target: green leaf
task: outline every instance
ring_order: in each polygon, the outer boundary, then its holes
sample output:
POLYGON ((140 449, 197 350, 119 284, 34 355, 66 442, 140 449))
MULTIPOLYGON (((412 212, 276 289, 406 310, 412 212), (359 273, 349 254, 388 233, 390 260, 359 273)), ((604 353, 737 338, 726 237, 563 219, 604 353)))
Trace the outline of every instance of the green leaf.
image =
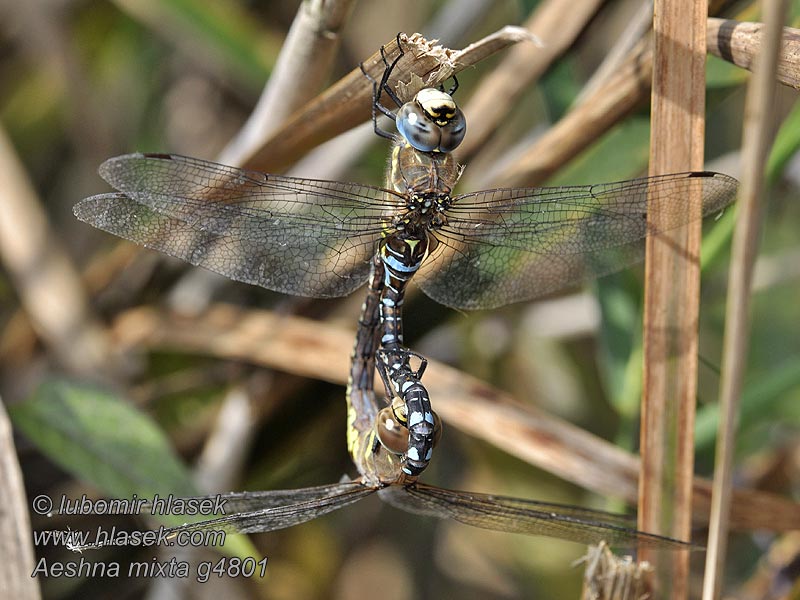
POLYGON ((708 54, 706 65, 706 85, 708 89, 724 88, 736 86, 745 83, 749 77, 749 71, 726 61, 713 55, 708 54))
POLYGON ((617 440, 618 444, 628 447, 637 427, 642 385, 642 371, 641 298, 638 288, 639 284, 630 273, 622 272, 598 280, 596 286, 601 312, 601 322, 598 351, 598 365, 607 397, 621 419, 617 440))
POLYGON ((800 147, 800 101, 798 101, 783 122, 776 136, 767 162, 766 171, 766 176, 769 184, 774 183, 778 178, 791 158, 795 155, 800 147))
MULTIPOLYGON (((788 162, 800 148, 800 102, 797 102, 782 124, 775 138, 765 169, 765 175, 768 185, 773 185, 779 178, 788 162)), ((737 205, 735 204, 724 211, 717 224, 704 235, 701 252, 701 266, 703 270, 715 263, 728 247, 733 233, 736 219, 737 205)))
MULTIPOLYGON (((129 499, 135 494, 141 499, 151 499, 155 496, 199 496, 188 469, 181 461, 158 425, 146 415, 114 394, 94 387, 65 380, 52 380, 42 384, 30 399, 9 408, 13 423, 49 458, 80 479, 90 483, 114 498, 129 499)), ((226 552, 242 557, 259 555, 247 538, 238 535, 226 537, 226 552)), ((187 521, 186 515, 163 515, 158 518, 168 525, 178 525, 187 521)))
POLYGON ((44 382, 30 400, 13 407, 12 415, 15 423, 52 460, 80 478, 111 494, 125 498, 135 493, 142 497, 151 497, 155 494, 197 495, 197 491, 186 468, 175 455, 168 441, 155 423, 148 417, 110 392, 62 380, 44 382))
POLYGON ((240 84, 247 86, 253 92, 259 91, 269 74, 280 47, 281 40, 270 30, 259 26, 258 21, 236 1, 224 0, 114 0, 117 6, 163 38, 189 52, 201 62, 212 63, 216 66, 224 66, 223 71, 237 78, 240 84))
POLYGON ((548 185, 572 185, 614 181, 634 177, 645 169, 648 162, 650 121, 647 117, 634 116, 614 127, 598 141, 563 168, 548 181, 548 185))
MULTIPOLYGON (((758 421, 774 419, 778 408, 790 392, 800 386, 800 358, 792 357, 772 369, 766 374, 748 383, 742 394, 739 421, 751 429, 758 421)), ((702 453, 711 450, 716 440, 719 417, 719 405, 714 403, 703 406, 697 413, 695 432, 697 453, 702 453)))

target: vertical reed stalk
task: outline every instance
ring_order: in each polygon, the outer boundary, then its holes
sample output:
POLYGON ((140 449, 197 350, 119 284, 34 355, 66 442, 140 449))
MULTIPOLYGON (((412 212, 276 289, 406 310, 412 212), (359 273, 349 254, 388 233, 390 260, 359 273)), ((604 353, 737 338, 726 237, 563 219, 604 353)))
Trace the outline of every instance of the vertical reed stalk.
POLYGON ((784 0, 765 0, 763 7, 765 27, 761 53, 757 56, 753 76, 747 94, 741 159, 742 169, 738 219, 733 239, 722 363, 720 394, 721 416, 717 441, 708 550, 706 558, 703 599, 712 600, 721 597, 728 532, 732 481, 732 457, 738 418, 739 402, 748 349, 750 295, 753 267, 757 250, 766 159, 774 133, 772 104, 775 96, 776 76, 782 29, 788 3, 784 0))
MULTIPOLYGON (((690 216, 691 224, 647 240, 646 279, 644 321, 644 380, 641 437, 642 467, 639 489, 639 527, 645 530, 685 539, 690 538, 693 465, 694 408, 696 392, 698 299, 699 292, 700 204, 696 201, 686 205, 697 207, 697 214, 690 216)), ((705 33, 708 7, 706 2, 690 0, 656 0, 654 11, 654 52, 650 168, 650 175, 702 169, 703 158, 705 95, 705 33)), ((652 582, 657 598, 688 598, 689 554, 643 551, 640 557, 655 565, 652 582)), ((658 214, 647 217, 657 226, 658 214)))
POLYGON ((4 597, 26 600, 39 600, 41 596, 38 583, 30 574, 35 567, 35 557, 32 543, 31 528, 24 484, 17 453, 15 449, 11 425, 2 400, 0 398, 0 489, 4 505, 0 515, 0 551, 4 559, 0 562, 0 580, 4 590, 4 597))

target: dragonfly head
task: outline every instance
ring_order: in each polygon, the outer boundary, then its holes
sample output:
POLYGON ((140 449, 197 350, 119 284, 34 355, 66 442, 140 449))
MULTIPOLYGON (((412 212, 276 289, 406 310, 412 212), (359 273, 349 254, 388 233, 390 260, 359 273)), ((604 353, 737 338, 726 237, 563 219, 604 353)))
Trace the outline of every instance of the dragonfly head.
POLYGON ((411 146, 423 152, 451 152, 461 143, 466 132, 466 121, 463 113, 449 93, 433 88, 424 88, 417 93, 413 100, 403 105, 397 113, 396 124, 398 131, 411 146))

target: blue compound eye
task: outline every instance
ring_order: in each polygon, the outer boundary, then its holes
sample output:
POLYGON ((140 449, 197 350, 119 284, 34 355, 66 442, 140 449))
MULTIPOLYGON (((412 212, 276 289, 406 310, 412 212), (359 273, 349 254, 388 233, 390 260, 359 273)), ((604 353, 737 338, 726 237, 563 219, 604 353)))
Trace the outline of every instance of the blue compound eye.
POLYGON ((397 114, 396 125, 399 132, 412 147, 423 152, 451 152, 463 141, 466 131, 466 121, 463 113, 455 103, 450 95, 440 90, 432 88, 426 88, 419 91, 412 101, 403 105, 397 114))
POLYGON ((429 119, 415 102, 408 102, 397 112, 396 125, 399 132, 408 143, 416 149, 423 152, 431 152, 438 149, 441 137, 441 129, 429 119))
POLYGON ((442 128, 441 139, 439 149, 442 152, 450 152, 460 145, 464 138, 466 131, 466 121, 462 112, 460 109, 456 109, 456 113, 447 124, 442 128))

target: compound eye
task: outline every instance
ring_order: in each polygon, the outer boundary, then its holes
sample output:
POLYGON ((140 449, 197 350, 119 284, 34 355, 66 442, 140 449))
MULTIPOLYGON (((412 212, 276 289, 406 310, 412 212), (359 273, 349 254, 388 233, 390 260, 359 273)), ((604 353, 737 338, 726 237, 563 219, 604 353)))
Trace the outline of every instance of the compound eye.
POLYGON ((450 152, 460 145, 464 138, 466 133, 466 121, 463 112, 457 107, 455 116, 441 129, 441 140, 439 146, 439 150, 446 153, 450 152))
POLYGON ((442 435, 443 425, 441 419, 435 411, 432 411, 434 420, 434 428, 433 447, 436 447, 441 439, 442 435))
POLYGON ((408 102, 397 112, 396 125, 399 132, 410 145, 423 152, 432 152, 439 147, 441 136, 441 129, 426 116, 421 108, 415 102, 408 102))
POLYGON ((392 407, 384 407, 378 414, 376 418, 375 428, 378 439, 382 446, 394 454, 401 455, 407 451, 408 447, 408 429, 399 423, 393 411, 392 407))

